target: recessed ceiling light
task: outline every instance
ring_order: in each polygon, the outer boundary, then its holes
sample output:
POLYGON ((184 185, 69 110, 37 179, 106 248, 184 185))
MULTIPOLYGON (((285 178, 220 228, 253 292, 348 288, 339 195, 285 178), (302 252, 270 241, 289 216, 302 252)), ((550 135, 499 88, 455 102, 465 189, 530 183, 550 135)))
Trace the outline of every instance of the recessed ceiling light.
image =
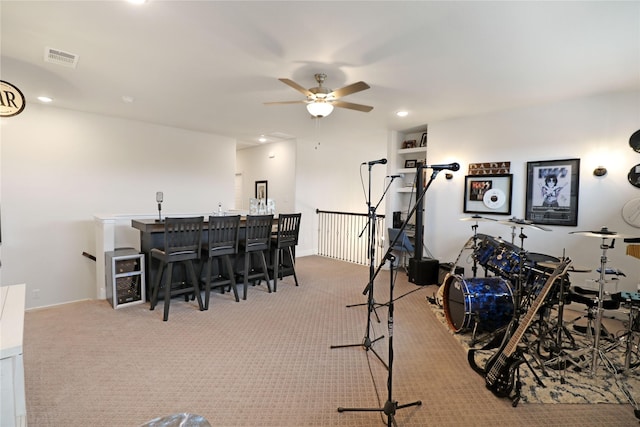
POLYGON ((396 112, 396 114, 398 117, 405 117, 409 114, 408 113, 407 111, 400 111, 396 112))
POLYGON ((259 142, 263 143, 267 142, 267 138, 263 136, 260 136, 258 139, 259 142))
POLYGON ((53 101, 53 99, 49 97, 44 96, 40 96, 36 98, 43 103, 49 103, 53 101))
POLYGON ((132 96, 128 96, 124 95, 126 96, 122 96, 122 101, 126 103, 132 103, 134 102, 134 98, 132 96))
POLYGON ((146 3, 146 0, 127 0, 128 2, 132 4, 139 5, 146 3))

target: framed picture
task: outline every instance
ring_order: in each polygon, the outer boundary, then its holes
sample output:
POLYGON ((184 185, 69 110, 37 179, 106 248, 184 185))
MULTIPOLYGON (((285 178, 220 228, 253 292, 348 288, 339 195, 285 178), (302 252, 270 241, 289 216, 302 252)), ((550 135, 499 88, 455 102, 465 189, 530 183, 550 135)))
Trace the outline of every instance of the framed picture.
POLYGON ((417 161, 414 159, 408 159, 410 160, 405 160, 404 168, 416 168, 417 166, 417 161))
POLYGON ((255 198, 259 200, 260 200, 264 199, 266 204, 266 200, 268 197, 268 182, 265 180, 261 181, 255 181, 255 198))
POLYGON ((427 132, 423 132, 425 133, 422 133, 420 144, 420 147, 426 147, 427 145, 427 132))
POLYGON ((512 193, 512 174, 502 174, 500 175, 469 175, 465 177, 464 208, 464 213, 478 213, 502 215, 511 215, 512 193))
POLYGON ((560 160, 527 162, 527 186, 525 219, 538 224, 577 226, 578 208, 579 178, 580 159, 566 159, 560 160))

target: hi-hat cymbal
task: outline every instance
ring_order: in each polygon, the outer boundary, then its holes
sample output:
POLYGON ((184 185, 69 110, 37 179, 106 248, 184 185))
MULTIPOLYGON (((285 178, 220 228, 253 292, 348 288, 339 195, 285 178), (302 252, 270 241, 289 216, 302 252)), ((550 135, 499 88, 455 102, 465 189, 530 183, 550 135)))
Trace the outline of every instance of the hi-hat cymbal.
MULTIPOLYGON (((537 265, 544 268, 554 269, 558 267, 560 264, 560 262, 547 261, 545 262, 538 262, 537 265)), ((586 267, 571 265, 568 269, 567 271, 574 272, 591 272, 592 270, 586 267)))
POLYGON ((544 231, 551 231, 551 229, 540 225, 534 224, 530 221, 522 219, 518 219, 513 217, 508 220, 497 221, 498 223, 506 225, 513 227, 527 227, 536 229, 544 231))
POLYGON ((625 235, 618 233, 614 231, 610 231, 607 227, 603 227, 599 230, 593 231, 579 231, 569 232, 569 234, 577 234, 586 236, 590 237, 605 238, 624 238, 635 237, 633 236, 625 235))
POLYGON ((461 221, 479 221, 477 222, 486 221, 497 221, 496 219, 485 217, 478 215, 474 215, 470 217, 460 218, 461 221))

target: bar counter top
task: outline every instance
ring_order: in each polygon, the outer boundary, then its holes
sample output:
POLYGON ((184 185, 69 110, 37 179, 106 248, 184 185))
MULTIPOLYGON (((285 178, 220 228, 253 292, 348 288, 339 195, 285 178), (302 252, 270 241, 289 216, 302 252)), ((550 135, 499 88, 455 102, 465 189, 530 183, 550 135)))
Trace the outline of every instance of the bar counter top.
MULTIPOLYGON (((164 232, 164 221, 158 221, 158 219, 146 218, 141 219, 131 219, 131 226, 136 229, 144 233, 155 232, 164 232)), ((204 214, 203 228, 206 229, 208 222, 208 216, 204 214)), ((246 216, 241 216, 241 227, 246 221, 246 216)), ((274 216, 274 221, 277 221, 277 216, 274 216)), ((196 217, 200 215, 192 215, 196 217)), ((226 216, 232 216, 231 214, 226 216)))

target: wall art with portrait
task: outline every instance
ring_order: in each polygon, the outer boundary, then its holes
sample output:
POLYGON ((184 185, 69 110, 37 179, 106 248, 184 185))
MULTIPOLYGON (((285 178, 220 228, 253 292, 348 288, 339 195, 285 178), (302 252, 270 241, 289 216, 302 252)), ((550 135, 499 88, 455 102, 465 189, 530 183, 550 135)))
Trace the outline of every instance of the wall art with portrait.
POLYGON ((464 208, 464 213, 478 213, 502 215, 511 215, 512 185, 512 174, 501 174, 499 175, 469 175, 465 177, 464 208))
POLYGON ((255 198, 259 200, 264 200, 265 204, 268 197, 268 183, 265 179, 260 181, 255 181, 255 198))
POLYGON ((566 159, 560 160, 527 162, 527 187, 525 219, 538 224, 577 226, 579 193, 580 159, 566 159))

